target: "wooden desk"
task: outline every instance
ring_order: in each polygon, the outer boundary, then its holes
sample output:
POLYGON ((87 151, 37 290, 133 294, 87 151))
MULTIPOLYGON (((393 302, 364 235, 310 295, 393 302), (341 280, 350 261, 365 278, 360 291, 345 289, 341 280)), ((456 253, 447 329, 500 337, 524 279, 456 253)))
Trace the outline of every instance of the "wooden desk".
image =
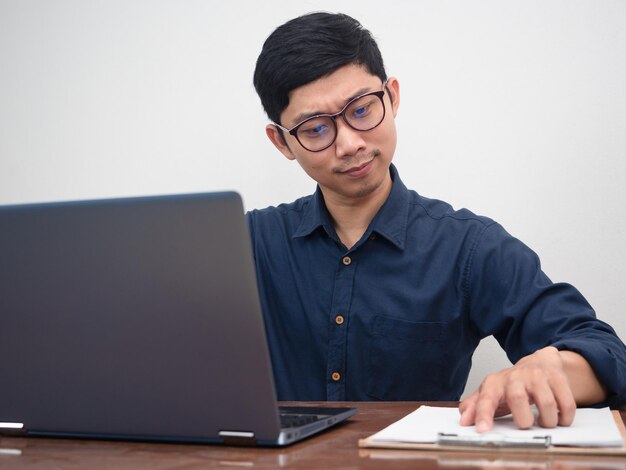
MULTIPOLYGON (((416 409, 419 403, 411 402, 361 402, 341 404, 359 407, 359 413, 340 426, 286 448, 248 448, 221 446, 168 444, 37 438, 0 437, 0 469, 130 469, 137 470, 229 468, 278 468, 282 467, 334 469, 341 468, 359 468, 378 469, 419 467, 427 469, 444 468, 448 470, 480 468, 544 469, 551 468, 579 470, 588 469, 626 470, 626 459, 615 457, 592 458, 588 457, 554 456, 521 458, 490 454, 471 455, 456 453, 430 453, 411 451, 395 451, 358 448, 357 441, 374 433, 416 409)), ((626 411, 621 411, 622 419, 626 419, 626 411)))

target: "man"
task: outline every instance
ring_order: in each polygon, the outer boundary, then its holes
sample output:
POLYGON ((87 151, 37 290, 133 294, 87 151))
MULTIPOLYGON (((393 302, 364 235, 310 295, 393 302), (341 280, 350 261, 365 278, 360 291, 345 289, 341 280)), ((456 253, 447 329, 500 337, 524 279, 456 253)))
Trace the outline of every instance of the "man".
POLYGON ((396 145, 395 119, 401 102, 399 80, 386 76, 380 52, 370 33, 355 20, 342 14, 315 13, 297 18, 277 28, 265 43, 256 65, 254 84, 271 123, 266 128, 267 137, 288 160, 295 160, 318 185, 315 194, 273 208, 251 211, 248 215, 279 400, 459 400, 468 376, 472 354, 482 337, 494 335, 515 365, 485 378, 479 389, 460 404, 462 425, 476 424, 478 432, 491 429, 494 416, 511 412, 518 427, 528 428, 535 420, 530 404, 537 406, 541 426, 571 425, 577 405, 618 404, 626 403, 626 348, 609 325, 599 321, 582 295, 569 284, 553 284, 541 270, 537 256, 493 221, 464 210, 456 211, 445 202, 427 199, 405 188, 392 161, 396 145))

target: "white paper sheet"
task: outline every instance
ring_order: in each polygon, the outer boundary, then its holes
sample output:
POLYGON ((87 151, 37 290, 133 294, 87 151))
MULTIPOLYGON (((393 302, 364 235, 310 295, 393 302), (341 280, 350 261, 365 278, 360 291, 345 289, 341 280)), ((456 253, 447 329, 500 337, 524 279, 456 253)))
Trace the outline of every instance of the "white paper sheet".
MULTIPOLYGON (((607 447, 623 447, 623 441, 612 414, 609 408, 596 409, 586 408, 576 409, 575 420, 571 426, 560 426, 550 429, 542 428, 537 425, 525 430, 518 429, 511 416, 502 417, 495 420, 492 432, 501 434, 507 437, 520 437, 529 438, 550 435, 554 446, 607 447)), ((478 436, 474 426, 463 426, 459 425, 460 415, 458 408, 450 408, 422 406, 415 411, 372 436, 372 440, 377 441, 409 442, 414 443, 433 443, 437 441, 439 432, 454 434, 461 436, 478 436)))

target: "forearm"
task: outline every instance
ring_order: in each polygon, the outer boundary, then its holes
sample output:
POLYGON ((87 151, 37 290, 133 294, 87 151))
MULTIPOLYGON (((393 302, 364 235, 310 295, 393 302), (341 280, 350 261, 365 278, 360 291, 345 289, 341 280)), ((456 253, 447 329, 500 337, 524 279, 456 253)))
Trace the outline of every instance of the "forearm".
POLYGON ((568 379, 575 400, 577 405, 592 405, 604 401, 608 395, 606 390, 585 358, 581 355, 572 351, 562 350, 559 353, 563 364, 563 368, 568 379))

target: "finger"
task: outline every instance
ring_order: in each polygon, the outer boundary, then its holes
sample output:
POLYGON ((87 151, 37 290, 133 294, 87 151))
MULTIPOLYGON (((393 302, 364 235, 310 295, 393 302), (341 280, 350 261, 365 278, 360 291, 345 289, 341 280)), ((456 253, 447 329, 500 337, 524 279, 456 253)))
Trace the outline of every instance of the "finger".
POLYGON ((546 428, 554 428, 558 423, 559 416, 556 398, 555 398, 553 390, 548 382, 543 375, 530 382, 528 392, 531 395, 539 413, 537 421, 540 426, 546 428))
POLYGON ((474 392, 474 393, 462 401, 459 406, 459 412, 461 413, 460 422, 460 426, 468 426, 474 424, 476 405, 476 401, 478 397, 478 392, 474 392))
POLYGON ((480 433, 486 432, 492 430, 494 416, 503 398, 503 380, 501 376, 494 375, 486 378, 481 385, 476 402, 475 408, 475 415, 476 431, 480 433))
POLYGON ((523 382, 519 380, 511 380, 508 384, 505 395, 506 402, 512 414, 515 424, 521 429, 529 429, 533 424, 535 418, 531 408, 530 398, 523 382))
POLYGON ((511 413, 511 412, 508 405, 505 401, 501 401, 496 410, 494 415, 495 417, 499 417, 507 415, 511 413))
MULTIPOLYGON (((473 394, 462 401, 459 406, 459 411, 461 415, 460 420, 460 426, 467 426, 474 425, 475 423, 476 403, 479 395, 478 392, 474 392, 473 394)), ((510 410, 506 402, 501 402, 497 407, 494 416, 497 417, 504 416, 510 414, 510 410)))
POLYGON ((564 375, 558 375, 552 379, 551 384, 552 390, 557 404, 558 412, 558 425, 564 426, 568 426, 572 424, 576 413, 576 402, 568 380, 564 375))

